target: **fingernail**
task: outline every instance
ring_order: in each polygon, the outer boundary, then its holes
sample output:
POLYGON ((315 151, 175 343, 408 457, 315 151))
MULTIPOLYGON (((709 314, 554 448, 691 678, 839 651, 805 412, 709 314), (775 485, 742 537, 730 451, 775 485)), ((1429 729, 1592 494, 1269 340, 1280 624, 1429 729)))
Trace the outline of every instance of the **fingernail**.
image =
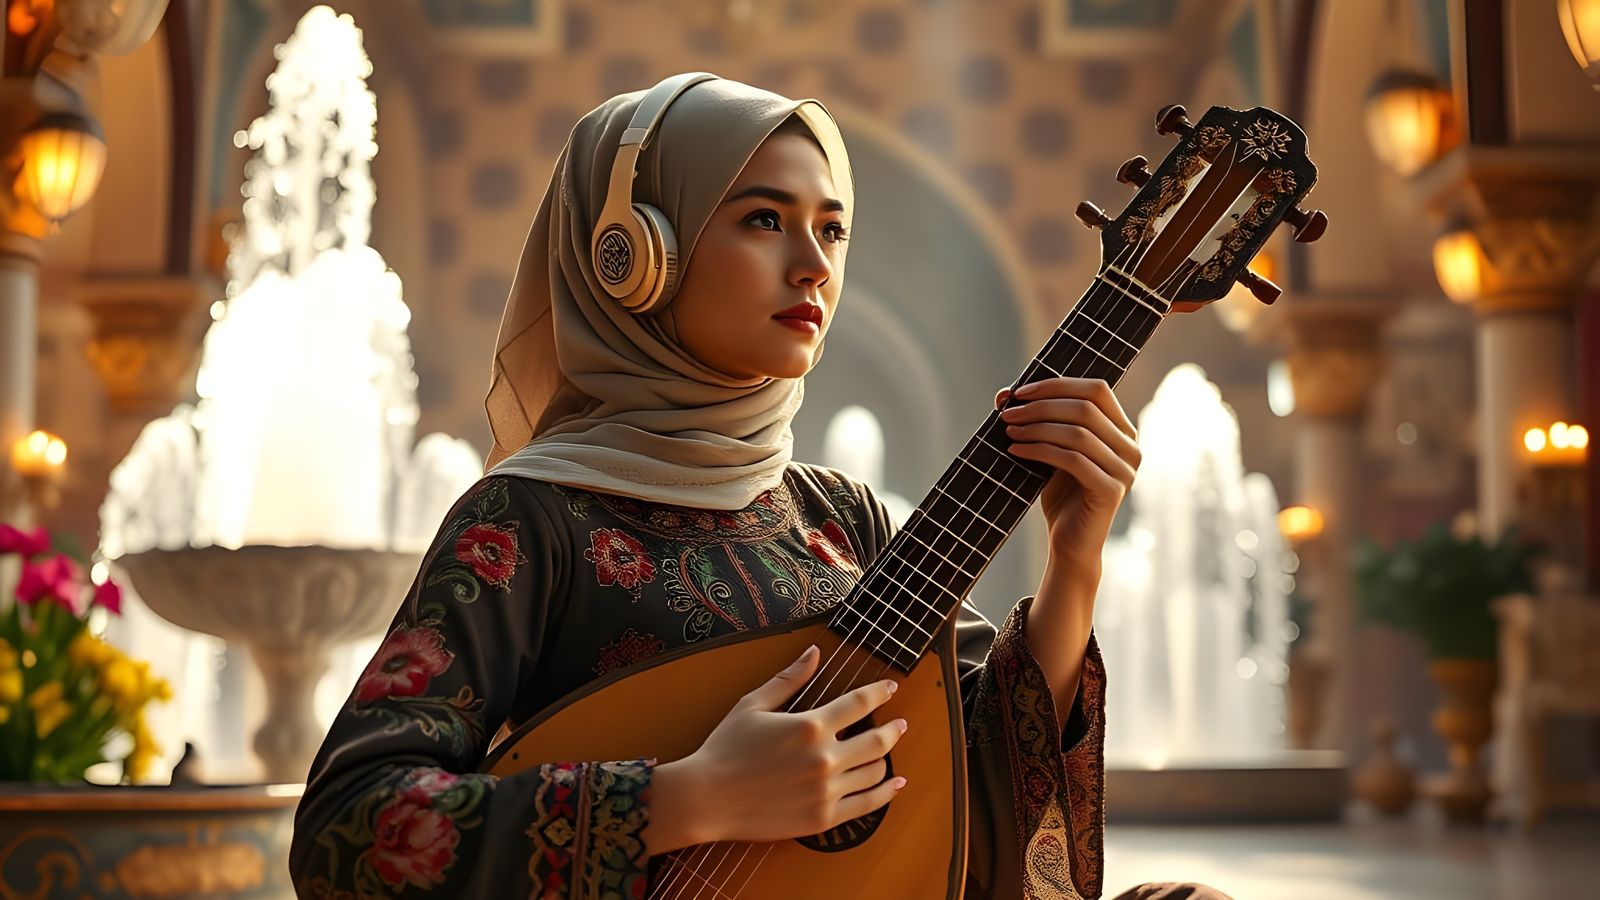
POLYGON ((890 681, 888 684, 888 692, 891 696, 897 691, 898 685, 896 681, 890 681))
POLYGON ((894 790, 898 791, 904 788, 907 782, 904 777, 896 777, 893 783, 894 790))
POLYGON ((908 729, 908 722, 904 718, 895 720, 895 723, 902 734, 908 729))

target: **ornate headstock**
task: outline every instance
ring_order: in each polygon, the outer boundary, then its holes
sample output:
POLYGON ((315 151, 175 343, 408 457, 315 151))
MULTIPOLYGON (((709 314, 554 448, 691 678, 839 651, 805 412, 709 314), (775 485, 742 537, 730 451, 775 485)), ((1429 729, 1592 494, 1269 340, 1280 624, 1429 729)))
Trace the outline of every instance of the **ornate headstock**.
POLYGON ((1293 121, 1263 106, 1243 112, 1224 107, 1212 107, 1197 125, 1190 123, 1182 106, 1165 107, 1157 116, 1157 132, 1180 135, 1180 141, 1152 174, 1144 157, 1131 158, 1116 174, 1119 181, 1140 187, 1138 193, 1115 219, 1088 202, 1080 204, 1076 214, 1087 226, 1101 229, 1102 274, 1113 268, 1170 301, 1175 311, 1190 311, 1225 296, 1237 280, 1262 301, 1271 304, 1282 290, 1246 267, 1281 222, 1290 222, 1296 242, 1314 242, 1326 230, 1327 216, 1319 210, 1304 213, 1297 204, 1315 184, 1316 168, 1307 155, 1305 134, 1293 121))

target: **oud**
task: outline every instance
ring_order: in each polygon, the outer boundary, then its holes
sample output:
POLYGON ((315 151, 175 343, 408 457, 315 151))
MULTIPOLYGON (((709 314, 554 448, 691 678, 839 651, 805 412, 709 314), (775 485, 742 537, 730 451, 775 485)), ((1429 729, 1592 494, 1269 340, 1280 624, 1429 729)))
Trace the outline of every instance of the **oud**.
MULTIPOLYGON (((820 671, 793 700, 790 710, 811 709, 892 672, 901 687, 874 717, 916 723, 887 758, 890 774, 905 775, 909 784, 885 807, 819 835, 768 843, 725 842, 685 848, 672 854, 651 887, 650 897, 761 898, 961 898, 965 879, 967 812, 964 730, 951 622, 969 590, 1037 497, 1053 469, 1009 455, 1003 420, 993 410, 850 593, 830 610, 778 626, 679 649, 599 679, 545 711, 497 744, 483 768, 502 777, 552 760, 679 759, 695 751, 738 699, 794 660, 810 643, 822 650, 820 671), (696 702, 686 705, 682 685, 695 685, 696 702)), ((1101 261, 1096 277, 1015 384, 1057 376, 1104 379, 1114 387, 1168 314, 1195 310, 1226 295, 1236 281, 1268 304, 1281 292, 1246 266, 1281 222, 1289 221, 1296 241, 1313 242, 1326 230, 1326 215, 1297 206, 1317 178, 1300 127, 1276 111, 1214 107, 1195 125, 1179 105, 1157 115, 1157 131, 1178 136, 1178 143, 1152 174, 1144 157, 1129 159, 1116 176, 1139 191, 1115 219, 1086 202, 1077 207, 1078 218, 1101 233, 1101 261)))

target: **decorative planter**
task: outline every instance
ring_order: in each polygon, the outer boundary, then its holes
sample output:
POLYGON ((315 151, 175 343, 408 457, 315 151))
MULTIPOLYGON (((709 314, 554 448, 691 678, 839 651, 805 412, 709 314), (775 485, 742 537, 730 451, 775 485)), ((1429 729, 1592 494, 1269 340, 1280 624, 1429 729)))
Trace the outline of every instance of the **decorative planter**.
POLYGON ((1449 821, 1461 823, 1483 822, 1490 797, 1488 782, 1480 760, 1481 747, 1493 733, 1492 701, 1496 678, 1496 663, 1491 660, 1463 659, 1439 659, 1429 663, 1427 673, 1441 691, 1441 701, 1432 718, 1433 729, 1447 741, 1451 766, 1450 773, 1430 785, 1429 794, 1439 801, 1449 821))
POLYGON ((0 897, 34 898, 233 897, 261 898, 294 896, 288 881, 287 858, 294 810, 303 788, 299 784, 201 787, 140 787, 64 786, 0 783, 0 897))

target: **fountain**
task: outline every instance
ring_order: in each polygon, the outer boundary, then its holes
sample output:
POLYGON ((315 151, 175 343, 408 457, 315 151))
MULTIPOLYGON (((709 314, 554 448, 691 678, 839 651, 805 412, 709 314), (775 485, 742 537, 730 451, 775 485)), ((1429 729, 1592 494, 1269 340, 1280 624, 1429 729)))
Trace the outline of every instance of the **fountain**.
POLYGON ((255 153, 246 170, 244 223, 230 243, 228 296, 214 304, 197 380, 199 400, 149 424, 114 472, 102 512, 102 555, 126 572, 143 603, 173 624, 248 646, 267 687, 267 716, 253 743, 270 781, 302 782, 323 731, 313 715, 313 692, 339 644, 382 632, 403 597, 429 539, 453 500, 481 475, 481 460, 466 442, 433 434, 412 445, 419 409, 400 279, 368 243, 374 192, 369 166, 375 152, 376 100, 365 83, 372 70, 353 19, 316 6, 278 49, 276 71, 267 81, 272 107, 235 140, 255 153))
POLYGON ((1286 750, 1285 703, 1289 645, 1295 633, 1287 611, 1297 561, 1277 526, 1278 498, 1267 476, 1243 471, 1238 420, 1199 367, 1187 363, 1171 370, 1137 420, 1144 463, 1128 499, 1128 528, 1108 541, 1094 627, 1109 669, 1106 755, 1120 818, 1181 818, 1188 814, 1242 818, 1292 818, 1336 816, 1343 793, 1342 761, 1334 754, 1286 750))

